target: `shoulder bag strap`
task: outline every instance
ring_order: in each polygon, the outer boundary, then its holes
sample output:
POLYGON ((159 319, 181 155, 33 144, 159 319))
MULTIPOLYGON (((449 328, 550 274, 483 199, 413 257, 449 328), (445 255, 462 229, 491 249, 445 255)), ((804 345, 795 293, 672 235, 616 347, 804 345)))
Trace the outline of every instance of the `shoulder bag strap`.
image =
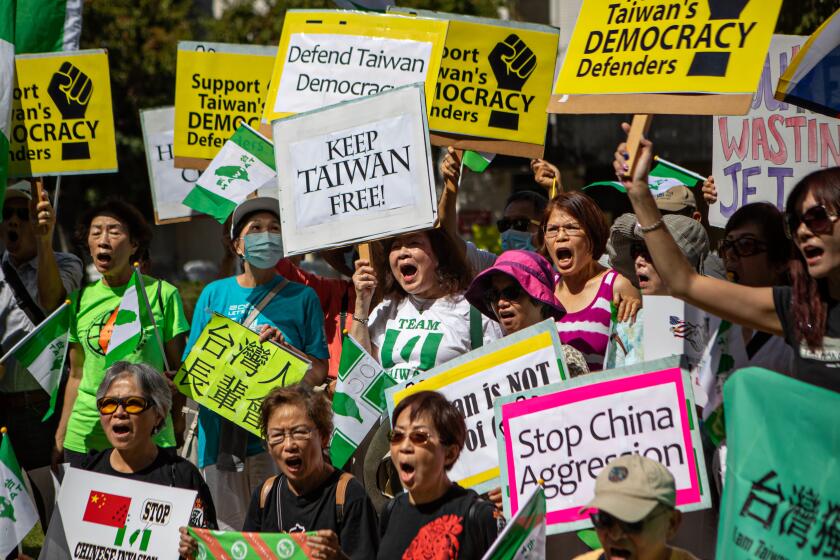
POLYGON ((287 279, 283 278, 275 287, 270 290, 252 310, 242 323, 243 326, 248 327, 254 322, 262 311, 268 304, 289 282, 287 279))
POLYGON ((349 483, 353 476, 352 474, 346 472, 342 472, 338 481, 336 491, 336 517, 337 525, 341 528, 344 518, 343 511, 346 495, 346 490, 349 483))
POLYGON ((43 311, 32 298, 14 268, 8 260, 2 260, 2 269, 5 277, 8 282, 17 305, 37 327, 46 317, 43 311))
POLYGON ((266 479, 262 486, 260 494, 260 500, 259 505, 261 510, 265 508, 268 496, 273 486, 275 481, 279 477, 276 475, 270 477, 266 479))
POLYGON ((483 338, 482 317, 480 311, 474 306, 470 305, 469 318, 469 327, 471 346, 472 351, 483 346, 483 338))

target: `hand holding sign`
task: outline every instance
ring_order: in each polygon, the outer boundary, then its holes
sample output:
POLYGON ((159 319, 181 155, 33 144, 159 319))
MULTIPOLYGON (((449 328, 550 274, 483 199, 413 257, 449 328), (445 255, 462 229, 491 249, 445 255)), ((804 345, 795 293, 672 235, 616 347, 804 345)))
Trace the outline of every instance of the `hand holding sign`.
POLYGON ((515 34, 510 34, 505 40, 497 44, 488 57, 493 71, 500 88, 517 91, 521 91, 525 83, 536 68, 537 60, 533 51, 515 34))
POLYGON ((48 93, 64 119, 78 119, 84 117, 93 92, 92 80, 77 67, 68 61, 64 61, 58 72, 54 74, 48 87, 48 93))

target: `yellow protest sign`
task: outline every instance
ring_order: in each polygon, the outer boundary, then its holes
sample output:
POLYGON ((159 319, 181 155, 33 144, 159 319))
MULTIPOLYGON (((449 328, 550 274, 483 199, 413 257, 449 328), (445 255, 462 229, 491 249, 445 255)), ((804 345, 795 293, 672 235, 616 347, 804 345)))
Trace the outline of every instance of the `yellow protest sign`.
POLYGON ((290 10, 286 14, 263 117, 265 122, 306 111, 424 81, 427 102, 432 100, 447 31, 447 21, 387 14, 337 11, 290 10))
MULTIPOLYGON (((449 26, 429 118, 430 129, 435 132, 538 145, 536 155, 541 156, 548 122, 547 107, 554 76, 560 30, 547 26, 457 15, 420 10, 397 8, 388 13, 405 13, 448 19, 449 26)), ((464 143, 460 147, 488 148, 485 146, 469 146, 464 143)))
POLYGON ((182 41, 178 45, 175 100, 175 133, 173 147, 175 158, 193 158, 212 160, 226 141, 243 122, 255 129, 259 129, 277 47, 182 41))
POLYGON ((198 403, 260 437, 260 406, 264 397, 275 387, 292 385, 300 381, 310 366, 309 362, 283 347, 271 342, 260 343, 258 335, 247 328, 219 314, 215 313, 201 334, 173 380, 178 390, 198 403))
POLYGON ((762 69, 782 0, 741 0, 737 1, 689 0, 648 0, 644 2, 617 2, 613 0, 584 0, 554 91, 556 95, 571 94, 686 93, 753 94, 762 69))
POLYGON ((111 172, 117 171, 117 162, 108 59, 105 49, 21 55, 15 58, 16 77, 13 98, 9 156, 9 174, 13 177, 23 177, 111 172))

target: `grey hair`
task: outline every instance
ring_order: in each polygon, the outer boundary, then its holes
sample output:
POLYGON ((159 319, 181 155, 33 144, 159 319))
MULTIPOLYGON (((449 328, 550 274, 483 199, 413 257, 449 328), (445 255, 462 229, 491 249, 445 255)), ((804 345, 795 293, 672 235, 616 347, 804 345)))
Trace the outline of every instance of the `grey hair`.
POLYGON ((130 376, 134 378, 142 393, 141 396, 151 401, 153 409, 160 414, 163 419, 153 432, 153 436, 162 429, 172 407, 172 396, 168 385, 162 373, 147 364, 138 364, 125 361, 118 361, 106 370, 105 376, 98 389, 96 395, 97 400, 104 397, 113 382, 123 377, 130 376))

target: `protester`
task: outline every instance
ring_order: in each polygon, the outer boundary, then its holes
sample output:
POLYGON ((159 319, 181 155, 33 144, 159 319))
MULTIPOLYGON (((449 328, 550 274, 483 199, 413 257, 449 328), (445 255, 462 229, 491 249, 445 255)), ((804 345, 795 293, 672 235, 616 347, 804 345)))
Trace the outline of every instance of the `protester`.
MULTIPOLYGON (((241 529, 248 532, 315 532, 306 538, 314 554, 313 558, 334 559, 349 558, 362 560, 376 557, 379 538, 376 529, 376 515, 362 485, 350 475, 334 469, 326 459, 331 434, 333 430, 331 405, 323 393, 299 386, 274 389, 264 400, 261 407, 261 428, 271 456, 281 474, 267 479, 253 491, 247 515, 241 529)), ((180 553, 187 557, 195 555, 197 543, 182 530, 180 553)))
MULTIPOLYGON (((153 232, 137 209, 124 202, 112 199, 87 211, 77 226, 76 237, 78 243, 87 248, 101 279, 71 295, 72 315, 69 336, 69 350, 70 376, 66 385, 64 406, 55 438, 56 448, 72 466, 80 466, 87 452, 106 450, 110 445, 100 423, 95 396, 105 373, 106 354, 121 300, 129 285, 133 272, 132 265, 149 245, 153 232)), ((159 370, 178 367, 183 346, 183 334, 189 329, 180 296, 175 287, 167 282, 143 275, 143 282, 155 325, 146 325, 134 350, 125 357, 125 361, 147 364, 159 370), (161 355, 158 340, 164 345, 165 358, 161 355)), ((164 428, 155 436, 155 442, 162 447, 174 447, 177 441, 171 418, 167 418, 164 428)), ((174 415, 179 421, 179 431, 183 430, 182 399, 176 400, 174 415)), ((140 306, 145 306, 144 298, 140 298, 140 306)))
POLYGON ((498 529, 492 504, 479 498, 474 491, 464 489, 449 480, 447 473, 458 459, 466 439, 466 426, 463 417, 456 407, 440 394, 430 391, 422 391, 413 394, 401 401, 393 411, 392 420, 393 430, 390 437, 391 457, 405 491, 387 504, 380 520, 381 542, 377 558, 384 560, 399 558, 435 558, 441 560, 479 560, 497 537, 498 529))
MULTIPOLYGON (((243 273, 213 282, 205 287, 196 304, 192 327, 184 356, 188 354, 215 311, 261 334, 263 340, 274 338, 305 354, 313 363, 304 380, 310 386, 320 385, 326 377, 328 353, 324 337, 323 313, 315 293, 311 288, 289 281, 277 273, 274 268, 282 254, 278 200, 267 197, 257 197, 241 203, 233 212, 230 235, 236 254, 244 260, 243 273)), ((199 413, 198 448, 198 464, 215 496, 226 495, 217 512, 220 527, 230 530, 238 530, 244 522, 250 495, 259 483, 274 472, 273 462, 263 447, 262 440, 202 406, 199 413)))
POLYGON ((560 276, 554 293, 566 311, 566 315, 557 323, 561 341, 578 349, 584 356, 591 371, 598 371, 602 368, 608 341, 611 319, 611 304, 618 307, 618 321, 633 320, 641 304, 639 293, 627 279, 614 270, 605 268, 597 262, 605 250, 609 231, 603 214, 591 198, 579 192, 559 193, 550 201, 545 211, 538 244, 543 247, 543 254, 549 257, 560 276))
MULTIPOLYGON (((33 200, 29 181, 19 181, 6 187, 0 234, 5 249, 0 261, 0 356, 5 355, 65 300, 66 295, 78 289, 82 278, 82 262, 72 254, 53 251, 52 244, 56 218, 47 194, 42 191, 40 200, 33 200)), ((51 514, 54 491, 49 469, 55 432, 60 414, 55 414, 46 421, 42 421, 50 407, 50 396, 27 370, 10 356, 0 367, 0 426, 6 426, 20 464, 33 482, 36 502, 43 527, 47 526, 51 514)))
POLYGON ((798 250, 797 258, 791 261, 792 286, 754 287, 734 284, 700 275, 693 271, 666 230, 646 182, 652 158, 652 142, 643 139, 633 177, 624 179, 623 174, 629 169, 625 143, 620 144, 615 154, 614 169, 628 191, 648 247, 659 271, 673 295, 724 319, 761 331, 784 336, 795 352, 793 377, 835 391, 840 391, 840 357, 836 351, 840 343, 840 231, 837 226, 840 203, 840 168, 829 168, 812 173, 799 181, 789 195, 786 205, 786 216, 790 233, 798 250))
POLYGON ((656 461, 637 454, 631 454, 616 458, 606 465, 597 476, 595 483, 595 497, 580 511, 595 510, 590 516, 602 548, 577 556, 575 560, 610 560, 618 558, 637 560, 697 560, 690 552, 666 544, 676 535, 682 521, 682 513, 675 509, 676 493, 674 477, 665 467, 656 461))
POLYGON ((169 415, 172 403, 170 390, 163 376, 151 366, 120 361, 115 363, 106 371, 105 376, 96 393, 96 403, 100 416, 100 422, 112 448, 92 453, 86 457, 81 467, 86 470, 133 480, 198 491, 190 519, 190 526, 217 529, 214 504, 208 487, 195 466, 169 449, 164 449, 155 444, 153 436, 162 430, 169 415))

